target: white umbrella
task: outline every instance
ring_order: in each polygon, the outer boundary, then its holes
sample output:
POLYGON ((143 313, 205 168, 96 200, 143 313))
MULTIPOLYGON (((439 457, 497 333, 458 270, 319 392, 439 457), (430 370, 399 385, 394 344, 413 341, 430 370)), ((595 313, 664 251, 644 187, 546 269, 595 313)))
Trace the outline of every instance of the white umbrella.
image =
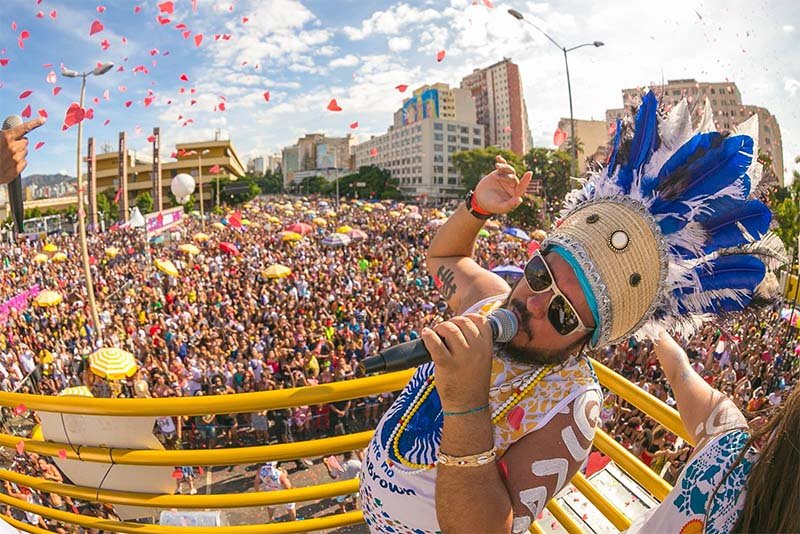
POLYGON ((351 242, 351 238, 346 234, 337 233, 333 233, 323 238, 321 242, 323 245, 336 247, 337 246, 346 246, 351 242))

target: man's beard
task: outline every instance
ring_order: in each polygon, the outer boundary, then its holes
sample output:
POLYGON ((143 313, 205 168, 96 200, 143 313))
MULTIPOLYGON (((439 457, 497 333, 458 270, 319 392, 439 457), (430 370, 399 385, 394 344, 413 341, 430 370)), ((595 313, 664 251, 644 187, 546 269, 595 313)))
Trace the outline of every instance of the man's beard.
MULTIPOLYGON (((540 364, 559 364, 564 362, 570 357, 574 347, 565 347, 564 349, 556 350, 544 348, 536 348, 529 346, 520 346, 514 345, 513 340, 504 345, 500 355, 515 362, 527 365, 540 364)), ((510 294, 503 307, 507 309, 511 309, 517 312, 519 319, 519 330, 525 333, 529 343, 535 339, 534 334, 530 327, 531 314, 523 304, 510 300, 510 294)))

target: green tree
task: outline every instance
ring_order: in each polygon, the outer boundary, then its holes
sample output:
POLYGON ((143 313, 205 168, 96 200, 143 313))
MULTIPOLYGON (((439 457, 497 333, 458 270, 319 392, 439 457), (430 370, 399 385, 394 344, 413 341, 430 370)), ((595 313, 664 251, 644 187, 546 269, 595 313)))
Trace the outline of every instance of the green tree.
POLYGON ((511 226, 523 227, 533 229, 540 228, 544 229, 549 227, 549 221, 542 221, 543 211, 542 213, 543 200, 541 197, 532 195, 525 195, 522 204, 506 215, 508 221, 511 226))
POLYGON ((578 136, 574 137, 570 136, 564 142, 563 146, 563 150, 570 154, 573 154, 573 139, 575 146, 577 155, 579 159, 583 156, 585 148, 583 143, 578 136))
POLYGON ((116 221, 120 219, 119 214, 119 205, 113 201, 116 195, 116 191, 112 189, 107 189, 97 194, 97 205, 98 213, 103 213, 107 220, 112 221, 116 221))
POLYGON ((282 172, 278 171, 274 172, 270 170, 267 170, 263 177, 256 181, 264 194, 275 194, 284 192, 282 172))
POLYGON ((798 242, 797 240, 800 233, 800 172, 794 170, 792 184, 787 187, 779 188, 772 196, 770 202, 777 225, 774 231, 782 240, 787 249, 796 249, 798 242))
MULTIPOLYGON (((393 198, 401 198, 402 194, 399 188, 399 180, 392 178, 391 173, 374 165, 360 167, 357 172, 340 178, 339 181, 339 189, 342 196, 354 196, 384 199, 393 198)), ((332 185, 332 191, 335 195, 335 181, 332 185)))
POLYGON ((567 193, 577 184, 572 182, 570 176, 570 171, 573 161, 569 152, 553 150, 543 148, 533 148, 524 156, 525 164, 533 173, 532 180, 542 180, 543 193, 549 206, 555 206, 560 205, 567 193))
POLYGON ((310 176, 302 179, 300 186, 302 193, 306 195, 311 194, 327 193, 330 189, 330 185, 327 179, 322 176, 310 176))
POLYGON ((227 203, 235 205, 247 202, 261 194, 261 190, 255 177, 246 177, 234 181, 226 180, 221 180, 221 195, 223 200, 227 203))
POLYGON ((497 155, 503 156, 510 165, 515 168, 518 176, 522 176, 525 170, 524 163, 520 157, 516 153, 493 146, 490 147, 470 150, 457 153, 451 156, 451 160, 462 178, 464 191, 473 190, 482 177, 490 173, 494 170, 497 155))
POLYGON ((144 191, 137 195, 134 201, 134 205, 138 207, 141 213, 144 215, 152 212, 154 206, 154 202, 152 196, 149 191, 144 191))

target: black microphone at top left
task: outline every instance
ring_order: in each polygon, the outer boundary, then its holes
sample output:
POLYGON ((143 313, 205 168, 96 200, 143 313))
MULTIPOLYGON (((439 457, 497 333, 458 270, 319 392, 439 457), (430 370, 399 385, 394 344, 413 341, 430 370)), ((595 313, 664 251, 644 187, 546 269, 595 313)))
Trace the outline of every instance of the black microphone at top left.
MULTIPOLYGON (((19 175, 7 184, 9 202, 10 204, 14 223, 17 235, 21 234, 23 230, 24 209, 22 191, 22 182, 21 175, 19 175)), ((24 123, 19 115, 10 115, 4 121, 2 125, 2 130, 8 130, 24 123)))

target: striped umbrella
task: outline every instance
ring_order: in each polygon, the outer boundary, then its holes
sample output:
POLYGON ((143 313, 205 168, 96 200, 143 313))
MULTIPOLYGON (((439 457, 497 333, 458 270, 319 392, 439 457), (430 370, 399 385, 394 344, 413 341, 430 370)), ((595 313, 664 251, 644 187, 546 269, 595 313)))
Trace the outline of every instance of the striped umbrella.
POLYGON ((285 230, 288 232, 296 233, 301 235, 305 235, 312 232, 313 230, 312 226, 305 223, 300 222, 289 225, 285 230))
POLYGON ((34 302, 35 305, 41 307, 48 307, 55 306, 59 304, 63 301, 62 295, 57 292, 49 290, 42 291, 35 297, 34 302))
POLYGON ((323 245, 335 247, 340 246, 344 246, 348 245, 351 241, 350 235, 345 234, 337 233, 333 233, 323 238, 321 242, 323 245))
POLYGON ((274 279, 283 278, 290 275, 292 272, 291 268, 280 264, 274 264, 269 267, 263 271, 264 276, 274 279))
POLYGON ((133 354, 118 348, 101 348, 89 356, 90 370, 95 374, 109 380, 120 380, 134 375, 138 369, 138 365, 133 354))
POLYGON ((75 386, 66 388, 58 393, 58 396, 72 396, 93 397, 93 395, 87 386, 75 386))
POLYGON ((347 233, 347 235, 354 241, 360 241, 365 240, 369 237, 368 236, 364 231, 358 229, 354 229, 347 233))

